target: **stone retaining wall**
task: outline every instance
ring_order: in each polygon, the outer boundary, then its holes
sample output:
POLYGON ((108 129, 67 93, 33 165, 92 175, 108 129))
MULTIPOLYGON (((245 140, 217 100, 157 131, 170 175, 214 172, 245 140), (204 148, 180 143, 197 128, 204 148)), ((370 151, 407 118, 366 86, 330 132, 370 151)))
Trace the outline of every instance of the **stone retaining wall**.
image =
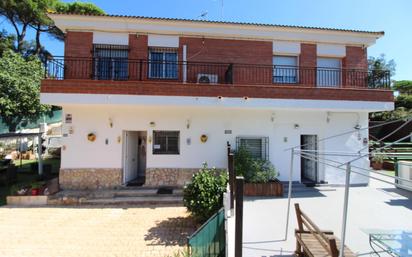
POLYGON ((60 169, 59 178, 59 184, 62 189, 93 189, 110 188, 114 188, 122 184, 122 169, 106 168, 93 168, 89 169, 83 168, 85 169, 60 169))
POLYGON ((184 186, 188 182, 189 182, 194 174, 199 171, 199 168, 146 168, 146 177, 145 186, 171 186, 180 187, 184 186))

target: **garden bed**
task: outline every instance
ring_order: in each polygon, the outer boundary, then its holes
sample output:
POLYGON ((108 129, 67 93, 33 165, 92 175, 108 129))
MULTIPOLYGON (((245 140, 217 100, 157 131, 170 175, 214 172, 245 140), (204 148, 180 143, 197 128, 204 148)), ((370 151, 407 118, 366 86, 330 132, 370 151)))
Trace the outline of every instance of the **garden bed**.
POLYGON ((280 181, 276 180, 277 181, 272 181, 265 183, 245 183, 244 186, 244 195, 247 196, 271 196, 282 197, 283 195, 283 185, 280 181))

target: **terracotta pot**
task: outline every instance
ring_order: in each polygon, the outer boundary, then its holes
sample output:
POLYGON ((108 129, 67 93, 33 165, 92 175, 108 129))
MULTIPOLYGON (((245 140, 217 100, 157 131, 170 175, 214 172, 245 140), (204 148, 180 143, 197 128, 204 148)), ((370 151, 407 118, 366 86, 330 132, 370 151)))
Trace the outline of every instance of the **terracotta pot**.
POLYGON ((372 164, 372 168, 375 170, 382 170, 383 166, 383 163, 381 162, 377 162, 373 161, 372 164))
POLYGON ((38 188, 34 188, 32 189, 31 190, 31 194, 32 196, 36 196, 39 195, 40 191, 40 189, 38 188))

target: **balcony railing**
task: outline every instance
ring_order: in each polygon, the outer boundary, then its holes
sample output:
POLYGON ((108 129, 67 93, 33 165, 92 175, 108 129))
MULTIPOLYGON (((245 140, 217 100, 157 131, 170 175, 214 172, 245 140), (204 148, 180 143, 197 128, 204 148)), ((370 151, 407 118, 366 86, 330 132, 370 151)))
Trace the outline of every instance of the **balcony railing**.
POLYGON ((47 61, 45 68, 45 78, 58 80, 71 79, 111 80, 120 81, 170 81, 186 83, 213 84, 238 84, 271 85, 295 85, 338 88, 390 88, 390 71, 376 70, 369 71, 361 69, 340 69, 316 67, 265 65, 198 62, 176 62, 154 61, 140 59, 135 60, 120 58, 69 58, 60 57, 47 61))

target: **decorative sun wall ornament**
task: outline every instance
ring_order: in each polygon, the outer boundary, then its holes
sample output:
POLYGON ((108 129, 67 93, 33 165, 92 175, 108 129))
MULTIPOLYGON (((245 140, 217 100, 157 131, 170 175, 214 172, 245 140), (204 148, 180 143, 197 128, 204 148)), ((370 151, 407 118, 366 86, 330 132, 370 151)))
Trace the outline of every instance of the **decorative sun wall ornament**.
POLYGON ((201 142, 203 143, 207 142, 208 138, 208 136, 204 134, 202 134, 200 138, 201 142))
POLYGON ((93 142, 96 140, 96 136, 95 133, 89 133, 87 136, 88 141, 93 142))

